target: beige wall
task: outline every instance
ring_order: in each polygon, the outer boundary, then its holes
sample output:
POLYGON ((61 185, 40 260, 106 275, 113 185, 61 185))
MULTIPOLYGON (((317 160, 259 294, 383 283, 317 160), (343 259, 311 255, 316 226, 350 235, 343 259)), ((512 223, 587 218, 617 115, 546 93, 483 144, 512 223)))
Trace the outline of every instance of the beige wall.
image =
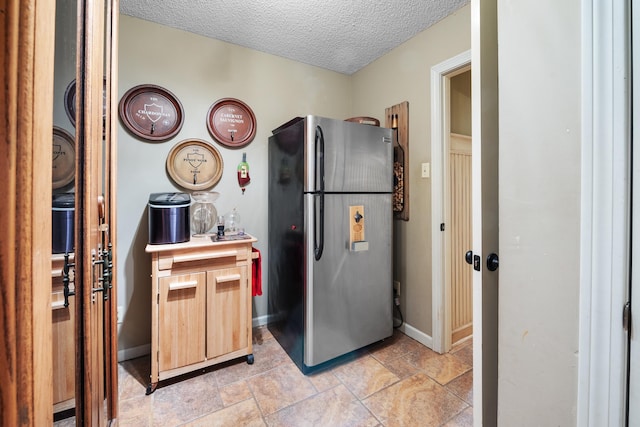
POLYGON ((431 181, 420 177, 421 163, 430 162, 431 109, 430 77, 431 67, 460 53, 470 49, 470 7, 466 6, 418 35, 353 75, 353 105, 354 115, 379 117, 384 124, 384 109, 404 101, 409 101, 409 136, 410 158, 409 173, 410 195, 410 221, 395 221, 395 258, 394 277, 401 282, 401 305, 406 323, 425 335, 432 336, 431 259, 431 181))
POLYGON ((169 179, 165 169, 166 156, 176 143, 189 138, 200 138, 213 143, 223 157, 224 169, 222 179, 212 190, 221 194, 215 205, 219 213, 224 214, 237 206, 244 228, 259 239, 256 245, 263 253, 263 295, 254 298, 254 318, 266 316, 268 287, 266 267, 268 263, 267 241, 267 139, 272 130, 295 116, 313 114, 339 118, 351 117, 351 77, 188 33, 123 15, 120 24, 119 75, 119 98, 133 86, 148 83, 162 86, 174 93, 183 104, 185 115, 184 126, 177 136, 167 142, 146 142, 132 136, 120 126, 118 137, 118 305, 123 307, 124 319, 119 331, 119 350, 125 350, 149 344, 151 307, 150 258, 144 251, 148 238, 146 206, 150 192, 183 191, 169 179), (254 111, 257 121, 257 133, 254 142, 239 150, 228 149, 214 142, 207 130, 205 120, 208 109, 214 101, 224 97, 238 98, 248 104, 254 111), (237 184, 236 168, 242 156, 246 151, 252 180, 243 197, 237 184))
POLYGON ((578 346, 579 266, 580 240, 581 76, 580 35, 581 0, 524 0, 517 2, 498 1, 499 54, 500 166, 500 264, 498 424, 507 426, 576 425, 578 346))
POLYGON ((450 110, 451 122, 450 124, 451 132, 463 135, 471 136, 471 72, 470 70, 450 78, 450 110))

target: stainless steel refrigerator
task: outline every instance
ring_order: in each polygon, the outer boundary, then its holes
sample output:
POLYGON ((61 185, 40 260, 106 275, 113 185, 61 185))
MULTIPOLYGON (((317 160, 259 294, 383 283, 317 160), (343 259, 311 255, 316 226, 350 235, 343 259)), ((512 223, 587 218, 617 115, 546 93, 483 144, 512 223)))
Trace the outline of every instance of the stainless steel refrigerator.
POLYGON ((269 140, 268 249, 268 301, 269 329, 304 374, 323 368, 358 349, 391 336, 393 332, 392 309, 392 218, 393 158, 391 129, 314 116, 294 119, 275 130, 269 140))

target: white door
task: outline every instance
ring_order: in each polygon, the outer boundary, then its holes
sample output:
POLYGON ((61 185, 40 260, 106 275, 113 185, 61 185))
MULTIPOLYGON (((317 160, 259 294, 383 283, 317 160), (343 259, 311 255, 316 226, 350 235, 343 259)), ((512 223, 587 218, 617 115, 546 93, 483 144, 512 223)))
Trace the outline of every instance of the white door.
POLYGON ((631 330, 629 346, 629 355, 628 426, 640 426, 640 86, 640 28, 640 8, 632 8, 632 35, 633 39, 632 44, 632 109, 633 113, 632 122, 632 144, 637 148, 633 150, 632 169, 633 192, 632 197, 632 276, 630 293, 631 299, 631 312, 635 314, 631 319, 631 330), (639 131, 633 132, 633 128, 639 131))
MULTIPOLYGON (((630 293, 631 297, 631 318, 631 332, 629 342, 629 371, 628 408, 629 426, 640 426, 640 189, 637 183, 640 176, 640 150, 636 149, 633 154, 633 179, 636 183, 633 188, 632 203, 632 276, 630 293)), ((640 130, 640 113, 635 108, 633 121, 636 128, 640 130)), ((633 101, 634 105, 640 105, 640 91, 634 87, 633 101)), ((633 137, 636 147, 640 147, 640 138, 637 134, 633 137)), ((635 57, 633 62, 640 62, 635 57)), ((633 49, 638 52, 638 46, 633 49)), ((635 71, 636 76, 639 71, 635 71)))
POLYGON ((489 254, 498 254, 498 84, 497 6, 495 0, 476 0, 471 2, 472 40, 472 153, 473 269, 473 362, 474 426, 497 426, 498 342, 498 271, 489 271, 486 261, 489 254))

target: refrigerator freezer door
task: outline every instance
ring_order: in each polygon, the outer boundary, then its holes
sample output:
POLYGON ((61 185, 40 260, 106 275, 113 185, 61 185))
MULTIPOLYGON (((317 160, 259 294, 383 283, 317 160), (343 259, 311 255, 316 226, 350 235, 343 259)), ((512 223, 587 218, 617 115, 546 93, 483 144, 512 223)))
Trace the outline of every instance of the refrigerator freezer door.
POLYGON ((306 144, 305 149, 305 160, 307 172, 305 176, 305 192, 316 192, 321 190, 320 163, 324 161, 324 192, 353 192, 357 193, 378 192, 391 192, 393 186, 392 133, 391 129, 313 116, 307 116, 305 123, 306 144), (320 152, 323 145, 324 149, 320 152))
POLYGON ((309 233, 305 239, 307 246, 306 297, 305 304, 304 365, 312 367, 390 336, 393 332, 392 317, 392 222, 391 194, 325 194, 324 199, 324 250, 319 260, 314 259, 313 230, 321 219, 316 216, 321 195, 305 194, 305 228, 309 233), (363 206, 363 218, 366 228, 360 243, 354 246, 350 239, 351 214, 349 209, 354 206, 363 206))

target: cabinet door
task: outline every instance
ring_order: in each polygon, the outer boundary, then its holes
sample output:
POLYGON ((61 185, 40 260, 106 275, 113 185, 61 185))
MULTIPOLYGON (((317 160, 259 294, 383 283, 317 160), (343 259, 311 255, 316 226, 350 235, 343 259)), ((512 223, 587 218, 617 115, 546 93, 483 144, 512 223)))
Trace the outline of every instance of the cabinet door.
POLYGON ((247 276, 247 266, 208 271, 207 284, 207 357, 212 358, 248 347, 249 313, 249 282, 247 276))
MULTIPOLYGON (((61 290, 52 292, 52 314, 53 376, 53 394, 54 412, 71 408, 74 406, 73 400, 75 393, 75 357, 76 353, 75 338, 75 309, 74 298, 70 298, 68 307, 64 307, 64 297, 61 290)), ((62 280, 59 278, 54 278, 54 289, 57 282, 62 280)), ((62 288, 61 283, 59 288, 62 288)))
POLYGON ((159 370, 163 371, 185 366, 205 360, 205 288, 206 272, 170 276, 159 279, 160 294, 158 316, 159 370))

